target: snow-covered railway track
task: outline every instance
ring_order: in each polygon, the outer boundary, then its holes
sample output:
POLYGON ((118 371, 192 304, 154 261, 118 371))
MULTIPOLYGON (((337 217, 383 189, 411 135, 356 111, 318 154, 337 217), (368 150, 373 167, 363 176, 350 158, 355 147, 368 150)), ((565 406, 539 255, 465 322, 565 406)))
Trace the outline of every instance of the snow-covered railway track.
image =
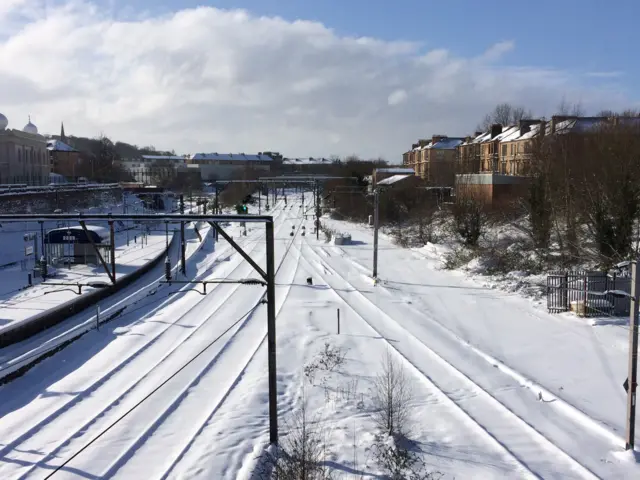
POLYGON ((478 429, 491 442, 515 460, 520 468, 519 475, 537 478, 599 478, 596 474, 537 430, 511 409, 438 354, 359 291, 343 276, 327 265, 323 259, 307 243, 302 249, 302 262, 308 264, 325 282, 334 294, 342 300, 350 311, 380 337, 411 371, 478 429), (398 337, 405 339, 401 341, 389 341, 398 337))
MULTIPOLYGON (((266 336, 266 323, 263 315, 256 315, 263 304, 265 293, 260 293, 251 303, 251 308, 239 320, 234 322, 218 338, 213 349, 194 347, 191 351, 207 352, 202 357, 197 359, 177 376, 166 384, 166 390, 171 393, 149 397, 144 408, 137 409, 124 421, 92 446, 99 454, 72 462, 76 471, 76 464, 85 465, 99 478, 112 478, 116 475, 128 478, 167 478, 242 377, 244 371, 264 343, 266 336), (156 465, 149 465, 148 458, 159 459, 156 465)), ((276 277, 286 275, 278 284, 285 285, 286 293, 277 298, 276 315, 280 310, 286 299, 297 270, 299 255, 293 260, 288 253, 295 238, 290 240, 276 267, 276 277)), ((246 308, 247 298, 238 295, 224 301, 228 310, 235 311, 246 308)))
MULTIPOLYGON (((14 372, 35 362, 41 357, 46 356, 49 352, 54 351, 67 342, 77 338, 94 328, 95 320, 93 314, 88 315, 81 313, 77 315, 87 318, 65 328, 58 328, 56 333, 49 338, 45 343, 41 343, 40 337, 36 337, 31 341, 25 342, 25 346, 18 349, 18 354, 12 354, 10 358, 0 358, 0 379, 14 372)), ((159 283, 164 278, 164 274, 145 284, 140 289, 139 284, 144 282, 143 278, 126 288, 123 299, 102 310, 103 317, 108 318, 119 316, 125 309, 155 294, 159 283)), ((215 267, 221 257, 233 251, 231 245, 225 245, 221 251, 217 251, 214 258, 206 262, 203 274, 193 280, 203 280, 210 270, 215 267)), ((279 201, 274 208, 275 212, 274 221, 279 220, 284 213, 284 202, 279 201)), ((249 245, 249 239, 255 239, 261 235, 253 234, 243 244, 249 245)), ((177 293, 185 291, 188 287, 183 287, 177 293)), ((115 297, 120 298, 124 293, 118 293, 115 297)), ((164 307, 167 302, 163 302, 158 308, 164 307)), ((173 270, 177 272, 177 261, 173 270)))
MULTIPOLYGON (((111 416, 121 405, 134 400, 136 394, 165 373, 164 367, 177 356, 192 354, 191 350, 177 354, 185 344, 192 345, 195 334, 206 328, 221 331, 217 325, 210 326, 212 318, 228 304, 229 300, 241 286, 237 284, 215 284, 209 296, 202 299, 190 309, 169 323, 147 341, 134 350, 125 352, 125 356, 90 384, 83 387, 82 393, 76 394, 70 399, 56 406, 55 410, 47 412, 25 427, 21 425, 20 433, 11 440, 6 439, 0 453, 10 461, 0 466, 0 477, 15 464, 31 465, 26 471, 19 471, 23 478, 56 456, 73 440, 83 435, 101 419, 111 416), (144 368, 132 379, 124 370, 131 371, 134 362, 145 354, 151 359, 148 363, 141 362, 144 368), (176 327, 184 327, 177 337, 169 337, 168 332, 176 332, 176 327), (151 347, 162 352, 160 358, 156 359, 151 352, 151 347), (44 457, 39 452, 33 460, 33 452, 47 451, 44 457), (185 323, 193 319, 198 319, 196 325, 185 323), (214 302, 202 302, 207 297, 214 302), (73 410, 73 415, 64 415, 73 410), (78 417, 84 420, 78 424, 78 417)), ((238 262, 225 277, 246 277, 253 268, 239 257, 238 262)), ((247 251, 252 252, 261 243, 253 238, 246 241, 250 247, 247 251)), ((283 228, 283 224, 276 227, 276 233, 283 228)))

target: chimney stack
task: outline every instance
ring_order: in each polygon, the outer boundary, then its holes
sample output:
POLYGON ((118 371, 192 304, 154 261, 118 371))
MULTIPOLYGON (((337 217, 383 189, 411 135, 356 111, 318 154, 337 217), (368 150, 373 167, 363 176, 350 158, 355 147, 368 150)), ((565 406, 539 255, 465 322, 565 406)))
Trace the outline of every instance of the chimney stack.
POLYGON ((542 120, 538 123, 540 124, 539 131, 539 135, 543 137, 546 133, 546 126, 547 122, 544 120, 542 120))
POLYGON ((491 133, 491 140, 502 133, 502 125, 500 124, 493 124, 490 131, 491 133))
POLYGON ((477 137, 483 134, 485 132, 480 131, 476 131, 474 134, 474 137, 477 137))

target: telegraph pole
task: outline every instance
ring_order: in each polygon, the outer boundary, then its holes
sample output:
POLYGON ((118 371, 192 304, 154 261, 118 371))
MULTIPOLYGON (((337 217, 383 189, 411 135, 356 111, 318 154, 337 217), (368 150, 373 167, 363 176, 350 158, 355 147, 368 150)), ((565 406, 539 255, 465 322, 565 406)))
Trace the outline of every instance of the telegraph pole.
MULTIPOLYGON (((186 275, 186 255, 185 234, 185 230, 184 221, 180 221, 181 231, 181 268, 183 275, 186 275)), ((180 198, 180 213, 184 215, 184 197, 181 193, 180 198)))
POLYGON ((638 275, 638 261, 634 260, 631 264, 632 271, 631 292, 631 309, 629 327, 629 362, 628 369, 627 406, 626 450, 633 450, 635 442, 636 391, 637 383, 638 340, 638 325, 640 284, 640 279, 638 275))
POLYGON ((278 444, 277 392, 276 339, 276 318, 275 295, 275 276, 274 231, 274 226, 272 222, 266 222, 266 238, 267 242, 266 255, 267 291, 267 337, 268 359, 268 384, 269 406, 270 438, 270 444, 278 444))
POLYGON ((374 190, 374 230, 373 263, 373 278, 377 280, 378 252, 378 239, 379 217, 379 190, 377 186, 374 190))
POLYGON ((315 185, 316 195, 315 199, 316 209, 316 238, 318 241, 319 237, 320 219, 321 214, 320 201, 320 192, 318 182, 316 179, 315 185))
MULTIPOLYGON (((219 184, 217 181, 215 184, 215 213, 216 215, 220 213, 219 204, 219 184)), ((219 238, 218 230, 216 228, 215 230, 215 242, 218 242, 219 238)))

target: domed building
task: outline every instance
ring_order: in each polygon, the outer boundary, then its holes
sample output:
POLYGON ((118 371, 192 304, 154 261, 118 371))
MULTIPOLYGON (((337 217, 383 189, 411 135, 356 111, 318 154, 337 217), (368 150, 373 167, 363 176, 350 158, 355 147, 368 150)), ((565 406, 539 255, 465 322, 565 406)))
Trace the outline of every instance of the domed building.
POLYGON ((6 116, 0 113, 0 184, 48 185, 51 168, 46 139, 38 133, 38 129, 29 116, 28 122, 22 130, 9 129, 9 121, 6 116))
POLYGON ((29 115, 29 120, 27 124, 23 129, 23 132, 35 135, 38 135, 38 130, 36 126, 31 122, 31 118, 29 115))

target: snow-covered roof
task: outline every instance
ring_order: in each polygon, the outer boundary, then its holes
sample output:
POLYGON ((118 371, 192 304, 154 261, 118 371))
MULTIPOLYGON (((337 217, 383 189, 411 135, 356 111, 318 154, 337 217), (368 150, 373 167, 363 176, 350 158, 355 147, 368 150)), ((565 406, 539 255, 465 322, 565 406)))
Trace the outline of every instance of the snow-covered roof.
POLYGON ((414 169, 410 168, 400 167, 392 167, 388 168, 379 168, 375 170, 378 173, 382 173, 403 174, 411 174, 409 175, 415 174, 414 169))
POLYGON ((182 156, 164 155, 142 155, 142 158, 148 160, 166 160, 179 161, 183 161, 186 159, 182 156))
POLYGON ((316 158, 311 157, 307 158, 286 158, 283 160, 283 164, 290 165, 303 165, 305 164, 310 165, 325 164, 329 164, 333 163, 333 160, 324 158, 316 158))
POLYGON ((47 141, 47 149, 50 151, 61 151, 72 152, 77 151, 77 150, 63 142, 59 140, 55 139, 51 139, 47 141))
POLYGON ((459 146, 459 145, 463 143, 464 139, 462 138, 452 138, 446 137, 448 138, 443 138, 432 144, 429 148, 439 150, 444 150, 448 149, 452 150, 459 146))
POLYGON ((523 125, 522 128, 518 125, 508 127, 502 134, 498 135, 495 139, 501 142, 510 142, 518 140, 525 140, 530 139, 534 137, 540 132, 541 122, 540 122, 527 125, 523 125))
POLYGON ((406 175, 394 175, 386 178, 377 182, 377 185, 389 185, 394 184, 400 181, 413 176, 414 175, 408 175, 404 174, 406 175))
POLYGON ((235 154, 229 153, 225 154, 221 153, 198 153, 190 156, 190 160, 213 160, 236 161, 272 161, 272 158, 267 155, 259 155, 235 154))

